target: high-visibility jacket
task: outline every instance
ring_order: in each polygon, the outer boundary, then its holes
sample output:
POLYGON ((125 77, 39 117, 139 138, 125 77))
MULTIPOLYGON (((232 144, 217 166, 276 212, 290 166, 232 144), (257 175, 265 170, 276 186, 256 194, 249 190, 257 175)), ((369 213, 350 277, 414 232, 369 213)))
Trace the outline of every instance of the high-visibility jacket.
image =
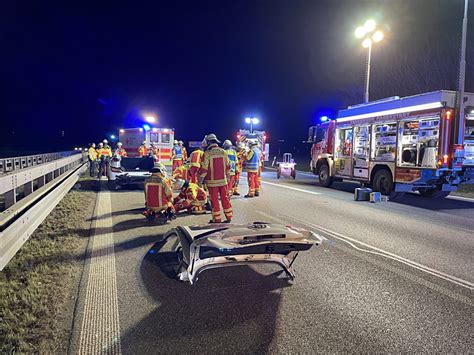
POLYGON ((224 149, 220 148, 217 144, 211 144, 208 148, 204 153, 204 159, 200 169, 199 174, 201 178, 205 178, 207 186, 212 187, 227 186, 227 176, 230 172, 230 164, 229 159, 224 149))
POLYGON ((245 150, 243 149, 239 149, 236 154, 237 155, 236 172, 236 173, 240 173, 241 172, 243 167, 244 157, 245 150))
POLYGON ((118 155, 122 157, 127 157, 127 153, 125 149, 123 148, 117 148, 115 151, 115 155, 118 155))
POLYGON ((229 160, 230 166, 230 176, 235 175, 236 171, 236 167, 237 161, 238 161, 236 151, 232 148, 228 148, 230 149, 225 150, 229 160))
POLYGON ((178 179, 179 178, 184 180, 187 181, 190 179, 189 172, 189 168, 187 165, 183 165, 181 166, 180 166, 173 171, 173 177, 174 179, 178 179))
POLYGON ((187 155, 187 151, 185 147, 184 146, 180 147, 182 148, 182 154, 183 160, 187 160, 188 156, 187 155))
POLYGON ((112 153, 110 148, 106 148, 105 147, 97 149, 97 158, 100 160, 107 158, 112 157, 112 153))
POLYGON ((88 154, 89 160, 94 161, 96 161, 98 157, 97 150, 95 148, 91 147, 90 147, 88 151, 88 154))
POLYGON ((172 160, 183 160, 183 152, 181 147, 179 146, 174 146, 172 152, 172 160))
POLYGON ((204 151, 203 151, 199 149, 195 149, 190 155, 190 166, 200 168, 201 164, 203 160, 204 151))
POLYGON ((148 147, 147 149, 146 145, 142 144, 138 149, 139 155, 140 157, 144 157, 148 155, 148 147))
POLYGON ((245 159, 245 171, 250 172, 258 172, 259 170, 261 158, 261 152, 259 148, 255 147, 254 147, 246 154, 245 159))
POLYGON ((145 189, 144 187, 145 195, 146 205, 148 209, 155 211, 161 211, 166 209, 172 205, 172 188, 165 179, 159 176, 153 176, 153 175, 145 180, 145 189))
POLYGON ((204 206, 207 202, 207 194, 204 189, 200 187, 196 184, 190 182, 187 188, 182 188, 179 193, 174 200, 174 204, 182 200, 186 200, 190 206, 204 206))

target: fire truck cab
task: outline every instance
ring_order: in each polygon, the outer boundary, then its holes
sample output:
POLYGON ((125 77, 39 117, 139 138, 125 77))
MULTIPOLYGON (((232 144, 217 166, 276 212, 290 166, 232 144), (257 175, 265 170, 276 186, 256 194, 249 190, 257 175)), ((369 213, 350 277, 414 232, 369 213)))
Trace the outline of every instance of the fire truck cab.
MULTIPOLYGON (((474 162, 464 155, 471 150, 471 143, 467 139, 470 128, 469 111, 466 116, 466 144, 462 145, 454 144, 457 131, 456 113, 456 92, 442 90, 403 98, 393 97, 364 104, 352 106, 340 111, 337 118, 309 128, 309 140, 312 144, 311 155, 311 170, 319 177, 320 185, 328 187, 335 181, 344 179, 358 181, 386 195, 405 192, 418 191, 422 196, 434 198, 446 197, 462 183, 474 183, 474 162)), ((474 105, 474 93, 465 93, 467 107, 474 105)))

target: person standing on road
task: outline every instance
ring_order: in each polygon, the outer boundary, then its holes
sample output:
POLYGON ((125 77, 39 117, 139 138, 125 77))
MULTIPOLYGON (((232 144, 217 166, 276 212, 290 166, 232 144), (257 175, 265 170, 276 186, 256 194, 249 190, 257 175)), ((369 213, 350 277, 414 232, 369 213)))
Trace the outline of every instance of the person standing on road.
POLYGON ((139 148, 138 147, 138 152, 140 157, 146 157, 148 154, 148 149, 146 145, 146 141, 143 141, 139 148))
POLYGON ((186 161, 188 158, 187 151, 184 145, 184 142, 180 140, 179 143, 180 146, 182 150, 183 160, 184 161, 186 161))
POLYGON ((197 184, 199 179, 198 178, 198 174, 203 158, 204 151, 203 150, 203 144, 201 144, 201 147, 196 148, 190 155, 190 167, 189 171, 190 179, 191 182, 197 184))
POLYGON ((121 142, 118 142, 117 145, 117 147, 114 153, 114 154, 119 156, 123 158, 123 157, 127 157, 127 153, 123 146, 121 142))
POLYGON ((228 181, 227 190, 229 197, 233 195, 233 187, 234 187, 236 171, 237 157, 236 151, 234 149, 230 140, 225 140, 223 143, 223 149, 225 149, 225 151, 228 157, 230 165, 229 177, 228 181))
POLYGON ((236 173, 234 179, 233 191, 233 195, 240 196, 240 193, 238 192, 238 188, 240 180, 240 176, 243 168, 243 163, 245 150, 245 146, 243 142, 239 142, 237 146, 238 148, 236 155, 237 159, 236 164, 236 173))
POLYGON ((98 179, 102 176, 107 176, 108 178, 108 166, 111 155, 112 157, 112 153, 109 146, 107 149, 102 142, 101 142, 97 151, 99 164, 99 168, 98 179))
POLYGON ((98 157, 95 143, 91 143, 88 151, 89 169, 90 173, 90 177, 96 177, 98 173, 97 168, 97 159, 98 157))
POLYGON ((207 148, 204 154, 204 160, 200 169, 200 178, 201 184, 205 178, 210 197, 212 212, 212 218, 208 223, 222 223, 221 214, 221 203, 226 218, 226 222, 231 222, 232 218, 232 206, 227 191, 227 183, 230 170, 230 164, 225 150, 219 147, 217 143, 220 143, 215 134, 210 134, 205 137, 207 148))
POLYGON ((174 141, 174 146, 172 150, 172 171, 175 171, 175 169, 182 165, 183 159, 183 153, 182 149, 177 140, 174 141))
POLYGON ((261 152, 258 148, 258 142, 250 142, 250 150, 246 153, 245 158, 245 170, 247 173, 248 183, 249 189, 247 195, 243 196, 246 198, 251 198, 255 196, 259 196, 259 192, 257 192, 258 182, 258 175, 260 167, 261 152))

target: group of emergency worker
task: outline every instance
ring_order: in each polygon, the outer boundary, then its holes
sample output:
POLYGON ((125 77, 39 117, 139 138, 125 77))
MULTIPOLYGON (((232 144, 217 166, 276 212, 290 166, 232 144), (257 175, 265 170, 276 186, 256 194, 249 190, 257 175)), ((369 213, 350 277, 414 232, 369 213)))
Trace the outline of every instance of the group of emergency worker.
POLYGON ((183 211, 193 214, 205 214, 208 207, 211 211, 212 217, 209 223, 229 223, 232 219, 232 205, 230 200, 232 195, 240 195, 238 190, 241 171, 247 171, 249 190, 244 197, 249 198, 260 196, 260 177, 262 169, 263 155, 256 142, 238 142, 237 147, 233 146, 230 140, 226 140, 221 144, 215 134, 207 134, 203 140, 200 147, 194 150, 188 158, 186 150, 181 141, 175 141, 172 153, 172 175, 167 177, 166 168, 162 163, 156 163, 151 171, 152 176, 145 180, 145 191, 146 209, 144 213, 147 217, 159 215, 167 220, 175 218, 175 213, 183 211), (179 192, 173 198, 173 188, 179 192), (221 211, 223 209, 224 220, 221 211))
POLYGON ((99 178, 103 176, 108 177, 108 173, 110 165, 110 160, 114 155, 118 155, 122 157, 127 157, 127 152, 123 147, 121 142, 117 142, 114 152, 109 144, 107 139, 105 139, 97 145, 97 147, 95 143, 91 143, 88 150, 89 170, 90 176, 99 178))
MULTIPOLYGON (((178 167, 182 165, 184 161, 188 160, 187 152, 185 147, 183 141, 175 140, 171 153, 172 166, 173 170, 178 167)), ((140 157, 153 156, 155 161, 159 162, 164 154, 161 149, 156 142, 151 142, 148 146, 144 140, 138 149, 138 154, 140 157)))

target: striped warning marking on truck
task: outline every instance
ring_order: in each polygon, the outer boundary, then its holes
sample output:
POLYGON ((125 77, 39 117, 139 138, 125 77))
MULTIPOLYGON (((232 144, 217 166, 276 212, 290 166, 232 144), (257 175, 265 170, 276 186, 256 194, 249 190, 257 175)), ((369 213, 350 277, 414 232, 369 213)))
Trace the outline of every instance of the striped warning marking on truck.
POLYGON ((91 252, 89 258, 89 272, 87 284, 79 346, 78 354, 96 354, 100 353, 121 354, 120 341, 120 330, 115 260, 111 208, 110 191, 99 191, 94 217, 91 252))

